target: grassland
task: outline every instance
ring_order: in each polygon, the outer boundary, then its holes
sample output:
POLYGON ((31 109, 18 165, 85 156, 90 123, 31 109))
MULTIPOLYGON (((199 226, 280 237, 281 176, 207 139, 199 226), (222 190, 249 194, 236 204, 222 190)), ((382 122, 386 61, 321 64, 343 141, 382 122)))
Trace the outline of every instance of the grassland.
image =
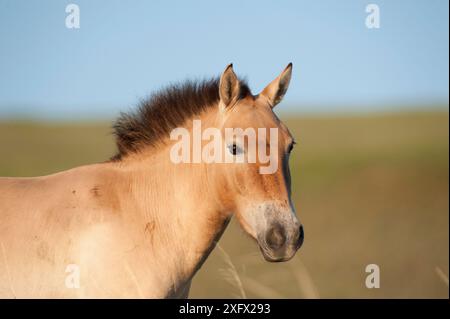
MULTIPOLYGON (((411 112, 398 114, 376 114, 360 116, 322 116, 286 117, 286 122, 299 143, 291 160, 294 200, 300 218, 305 226, 305 244, 294 259, 287 263, 270 264, 263 260, 256 245, 240 230, 236 222, 232 222, 220 242, 221 248, 214 251, 194 280, 190 297, 231 297, 245 295, 249 297, 328 298, 402 298, 431 297, 448 298, 449 290, 442 277, 442 273, 448 277, 449 263, 449 123, 447 112, 411 112), (365 285, 365 266, 372 263, 379 264, 381 271, 381 289, 367 289, 365 285), (236 274, 242 284, 242 290, 236 282, 236 274)), ((43 175, 82 164, 101 161, 114 154, 114 145, 108 123, 37 123, 14 121, 0 121, 0 176, 26 176, 43 175)))

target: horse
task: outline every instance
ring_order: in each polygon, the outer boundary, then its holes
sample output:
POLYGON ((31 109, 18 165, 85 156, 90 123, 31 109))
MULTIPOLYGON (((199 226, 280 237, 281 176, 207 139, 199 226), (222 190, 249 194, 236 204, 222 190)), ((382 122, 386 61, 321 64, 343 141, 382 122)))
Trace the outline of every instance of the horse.
MULTIPOLYGON (((245 81, 236 75, 230 63, 219 77, 198 81, 188 81, 171 85, 158 91, 142 102, 131 112, 121 113, 113 126, 117 147, 117 154, 104 162, 78 167, 46 176, 25 178, 0 177, 0 296, 7 298, 187 298, 192 280, 215 246, 232 217, 236 217, 243 230, 258 244, 264 258, 270 262, 286 261, 292 258, 305 239, 303 228, 297 217, 291 198, 291 185, 288 159, 295 142, 288 129, 273 112, 273 108, 281 102, 288 88, 292 72, 292 63, 259 94, 253 95, 245 81), (279 167, 271 174, 260 174, 261 161, 227 162, 175 162, 170 159, 171 150, 177 142, 170 138, 171 131, 181 127, 191 133, 193 119, 200 120, 204 129, 213 128, 221 132, 228 128, 273 128, 279 133, 275 142, 266 136, 258 145, 271 144, 279 167)), ((224 151, 232 158, 249 151, 256 144, 246 143, 249 137, 226 139, 221 135, 224 151)))

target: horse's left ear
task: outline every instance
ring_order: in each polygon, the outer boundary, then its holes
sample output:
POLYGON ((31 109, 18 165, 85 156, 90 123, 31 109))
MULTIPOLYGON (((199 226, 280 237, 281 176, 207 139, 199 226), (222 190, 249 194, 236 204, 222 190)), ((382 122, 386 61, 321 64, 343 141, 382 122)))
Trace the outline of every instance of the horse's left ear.
POLYGON ((268 98, 270 105, 272 108, 281 102, 289 86, 290 81, 292 72, 292 63, 289 63, 287 67, 283 71, 280 75, 267 86, 264 89, 261 94, 268 98))
POLYGON ((236 75, 233 70, 233 65, 229 64, 221 76, 219 86, 219 93, 220 99, 223 104, 223 106, 227 107, 232 105, 239 98, 240 88, 240 84, 238 79, 236 75))

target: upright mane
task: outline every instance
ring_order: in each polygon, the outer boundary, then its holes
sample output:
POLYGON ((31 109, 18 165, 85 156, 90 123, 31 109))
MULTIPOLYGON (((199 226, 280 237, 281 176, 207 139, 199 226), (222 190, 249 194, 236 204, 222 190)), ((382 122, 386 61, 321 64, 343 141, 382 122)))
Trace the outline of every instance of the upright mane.
MULTIPOLYGON (((124 156, 130 153, 137 152, 146 146, 154 146, 163 139, 167 137, 173 129, 181 125, 187 120, 217 105, 219 101, 219 78, 212 78, 212 79, 200 81, 193 81, 189 80, 179 84, 171 85, 158 91, 139 104, 136 110, 129 113, 121 113, 113 126, 118 152, 113 158, 113 160, 119 160, 124 156)), ((250 93, 248 86, 245 81, 240 80, 240 92, 239 97, 243 98, 250 93)))

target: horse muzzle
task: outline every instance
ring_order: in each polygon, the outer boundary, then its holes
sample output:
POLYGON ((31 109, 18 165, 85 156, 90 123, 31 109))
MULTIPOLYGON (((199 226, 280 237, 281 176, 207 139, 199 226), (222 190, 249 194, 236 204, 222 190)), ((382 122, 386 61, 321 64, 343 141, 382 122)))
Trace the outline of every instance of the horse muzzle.
POLYGON ((265 259, 270 262, 281 262, 290 260, 295 255, 296 251, 300 248, 304 241, 304 231, 302 225, 293 227, 291 226, 287 227, 277 223, 275 223, 269 227, 266 231, 257 236, 257 240, 261 251, 265 259))

